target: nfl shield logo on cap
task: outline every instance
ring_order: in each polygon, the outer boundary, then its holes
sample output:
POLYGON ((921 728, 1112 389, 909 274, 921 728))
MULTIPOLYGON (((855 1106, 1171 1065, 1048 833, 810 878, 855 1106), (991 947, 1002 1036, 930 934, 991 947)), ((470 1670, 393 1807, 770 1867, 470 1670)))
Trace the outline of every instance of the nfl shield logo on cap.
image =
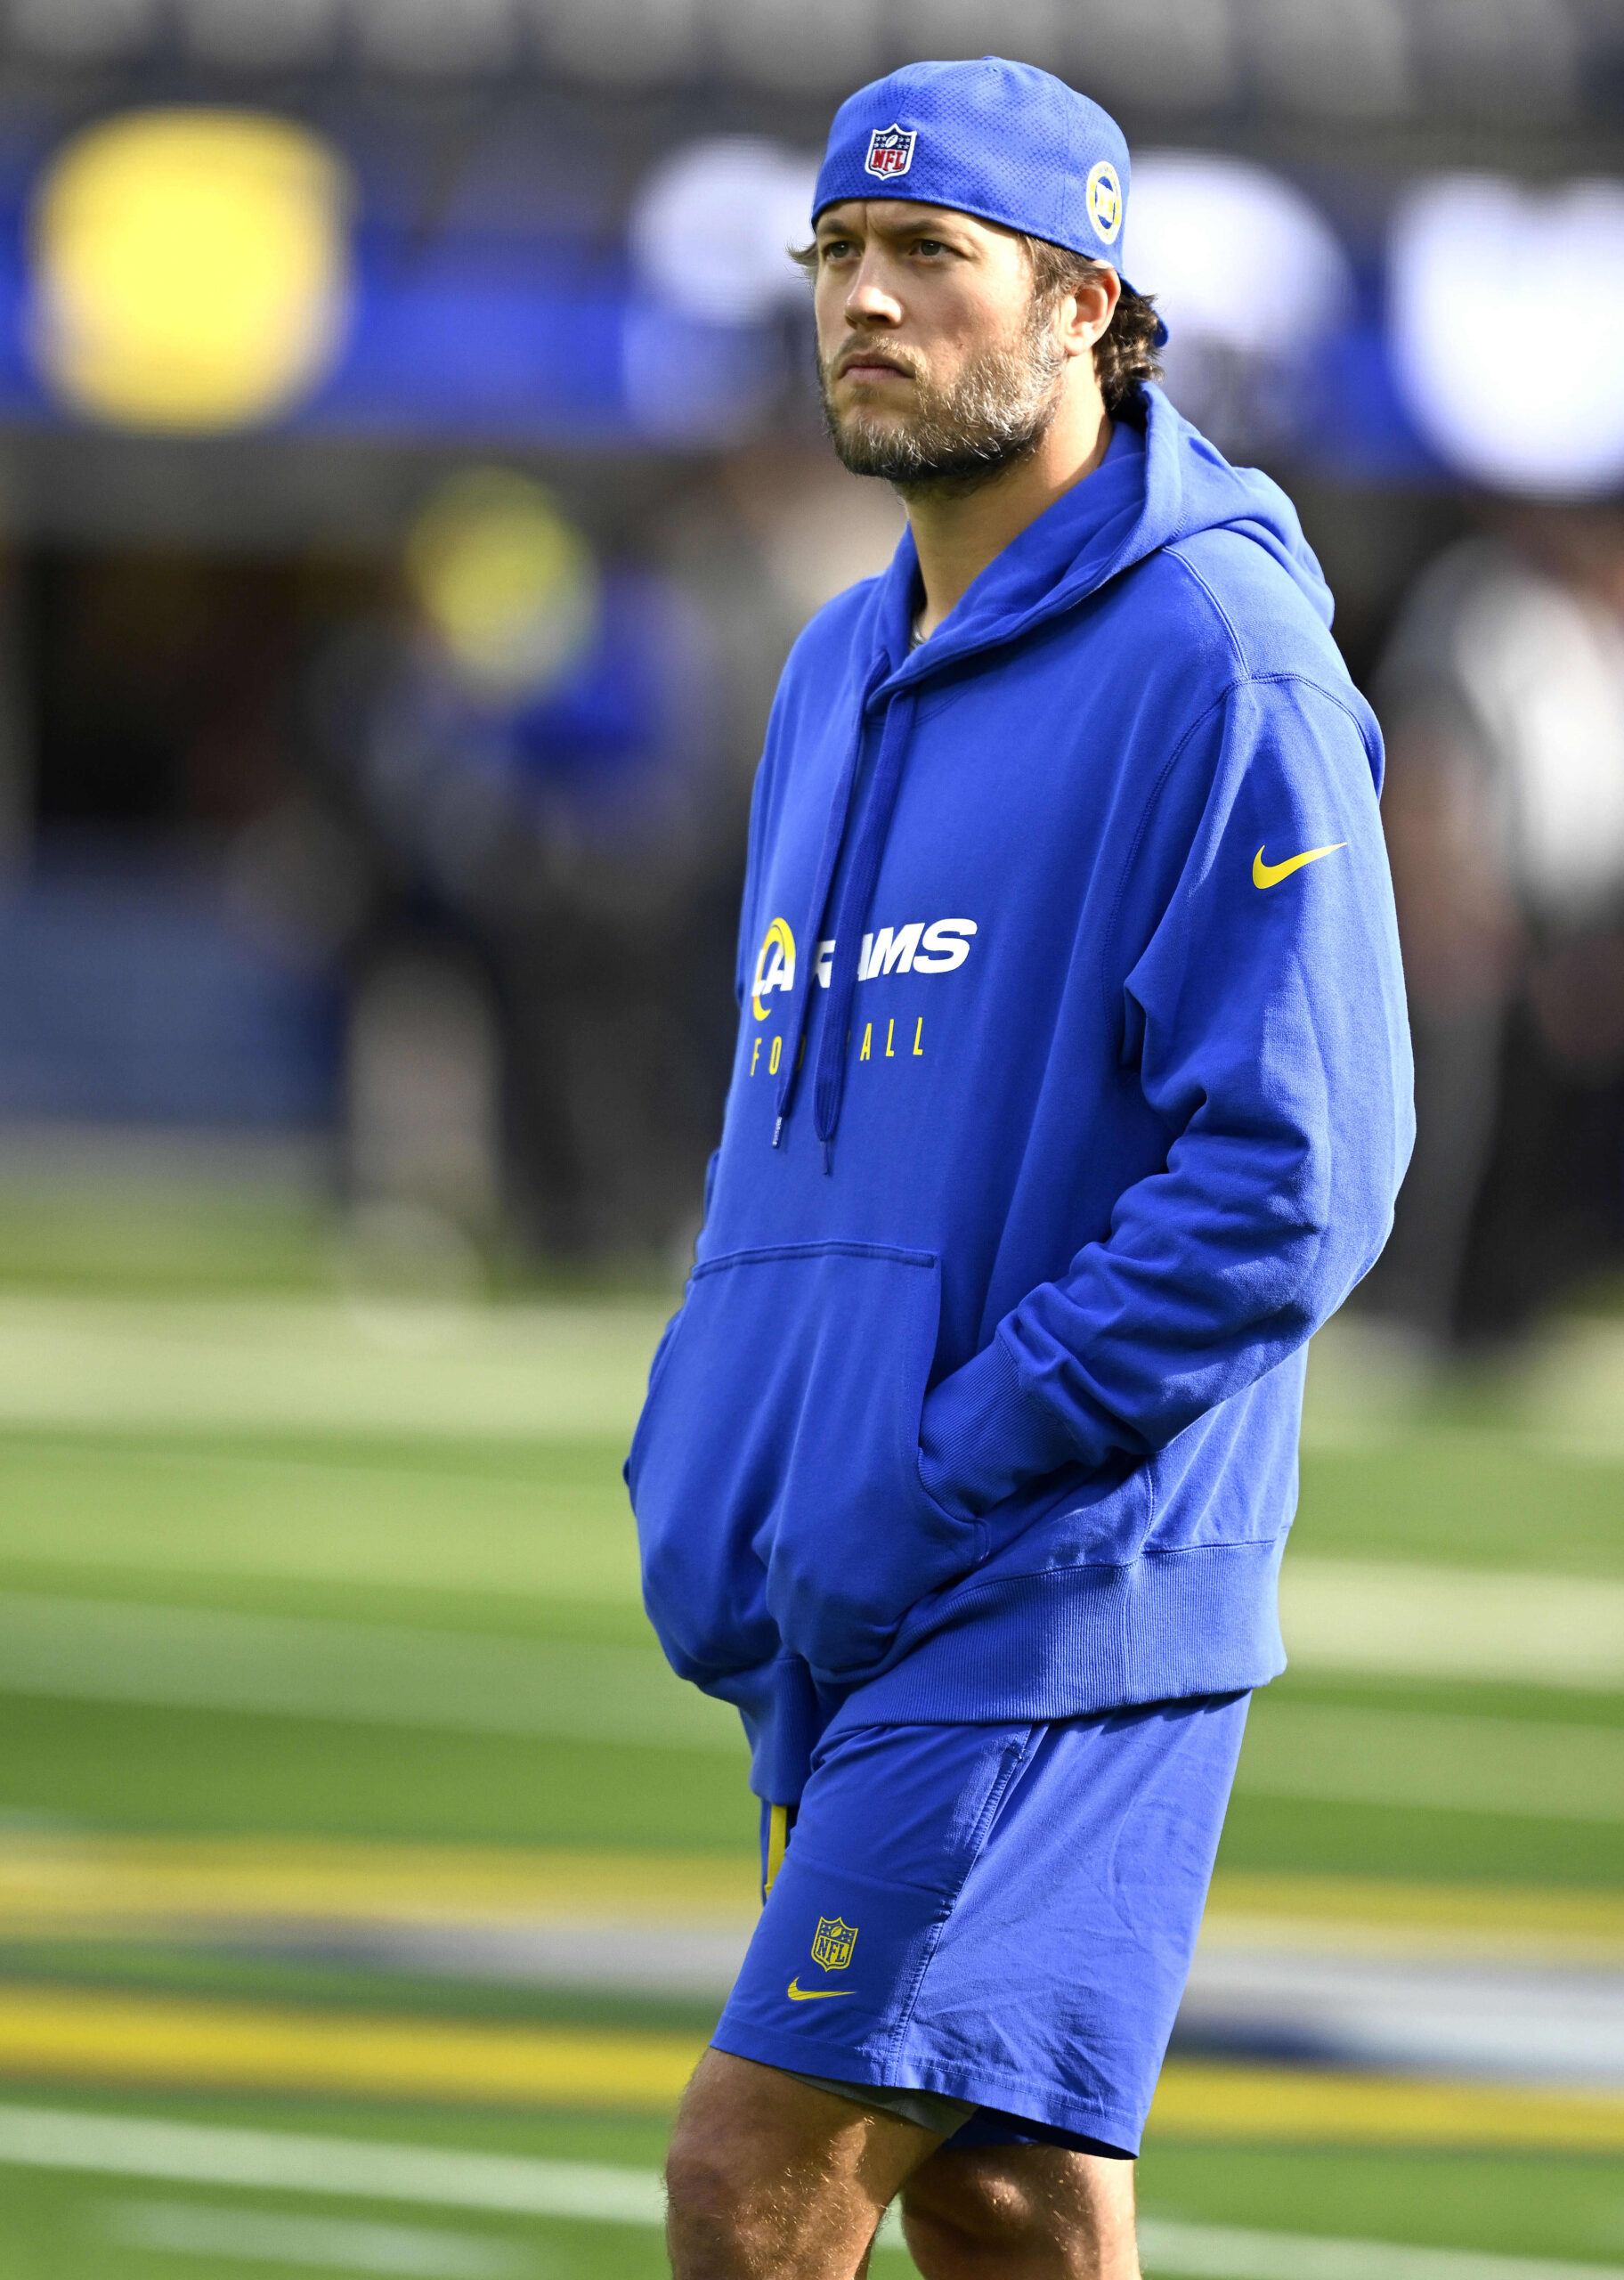
POLYGON ((988 55, 977 60, 925 61, 905 66, 855 92, 837 111, 814 193, 812 222, 832 204, 881 197, 880 183, 893 187, 897 198, 944 207, 1066 248, 1115 268, 1123 279, 1131 187, 1129 150, 1118 123, 1098 103, 1036 66, 988 55))
POLYGON ((866 173, 883 179, 894 178, 906 174, 913 163, 917 131, 904 129, 895 123, 885 127, 874 129, 870 137, 865 164, 866 173))

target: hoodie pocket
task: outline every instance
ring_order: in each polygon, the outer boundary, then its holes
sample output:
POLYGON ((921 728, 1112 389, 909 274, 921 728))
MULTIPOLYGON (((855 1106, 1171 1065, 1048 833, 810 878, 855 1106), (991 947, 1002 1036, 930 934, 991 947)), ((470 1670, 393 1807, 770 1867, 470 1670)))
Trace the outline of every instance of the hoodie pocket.
POLYGON ((700 1681, 757 1665, 787 1647, 825 1681, 849 1680, 879 1661, 905 1616, 922 1596, 973 1568, 980 1550, 979 1523, 955 1519, 930 1499, 919 1476, 919 1421, 938 1331, 939 1267, 934 1254, 855 1242, 827 1242, 746 1250, 704 1261, 694 1271, 684 1308, 659 1360, 628 1465, 649 1613, 677 1668, 700 1681))

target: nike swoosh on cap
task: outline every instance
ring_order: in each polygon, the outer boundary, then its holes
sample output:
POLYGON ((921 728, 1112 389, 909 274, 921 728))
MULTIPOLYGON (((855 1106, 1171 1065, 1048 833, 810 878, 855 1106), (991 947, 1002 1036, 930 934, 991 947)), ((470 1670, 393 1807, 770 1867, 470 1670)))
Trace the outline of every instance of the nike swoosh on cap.
POLYGON ((1266 864, 1263 859, 1263 848, 1261 844, 1255 856, 1252 872, 1253 882, 1258 889, 1264 890, 1273 886, 1301 867, 1317 861, 1345 846, 1348 843, 1336 843, 1302 852, 1274 865, 1266 864))
POLYGON ((832 1999, 857 1991, 850 1988, 833 1990, 803 1990, 799 1987, 798 1975, 789 1984, 786 1991, 791 2000, 799 2001, 823 1999, 832 1999))

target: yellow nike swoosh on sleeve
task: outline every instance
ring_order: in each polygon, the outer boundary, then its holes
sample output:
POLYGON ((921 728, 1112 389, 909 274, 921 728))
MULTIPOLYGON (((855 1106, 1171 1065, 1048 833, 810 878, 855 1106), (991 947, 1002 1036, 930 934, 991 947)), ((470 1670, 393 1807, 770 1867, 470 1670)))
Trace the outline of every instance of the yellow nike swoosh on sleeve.
POLYGON ((794 2001, 822 1999, 832 1999, 857 1991, 852 1988, 808 1991, 800 1988, 797 1975, 789 1984, 786 1991, 790 1999, 794 2001))
POLYGON ((1348 843, 1336 843, 1329 845, 1309 850, 1273 865, 1264 864, 1263 848, 1261 844, 1255 857, 1252 872, 1253 882, 1259 890, 1271 888, 1298 869, 1344 847, 1348 843))

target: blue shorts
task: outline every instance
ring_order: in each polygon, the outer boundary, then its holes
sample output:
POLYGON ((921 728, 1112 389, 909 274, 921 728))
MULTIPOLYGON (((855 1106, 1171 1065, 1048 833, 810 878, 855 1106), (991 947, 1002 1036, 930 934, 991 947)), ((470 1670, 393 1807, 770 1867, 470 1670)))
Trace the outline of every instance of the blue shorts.
POLYGON ((713 2040, 719 2049, 831 2082, 922 2090, 970 2102, 978 2110, 948 2144, 1058 2143, 1135 2155, 1190 1964, 1246 1721, 1248 1694, 1192 1698, 1046 1723, 865 1725, 855 1697, 826 1730, 751 1946, 713 2040))

